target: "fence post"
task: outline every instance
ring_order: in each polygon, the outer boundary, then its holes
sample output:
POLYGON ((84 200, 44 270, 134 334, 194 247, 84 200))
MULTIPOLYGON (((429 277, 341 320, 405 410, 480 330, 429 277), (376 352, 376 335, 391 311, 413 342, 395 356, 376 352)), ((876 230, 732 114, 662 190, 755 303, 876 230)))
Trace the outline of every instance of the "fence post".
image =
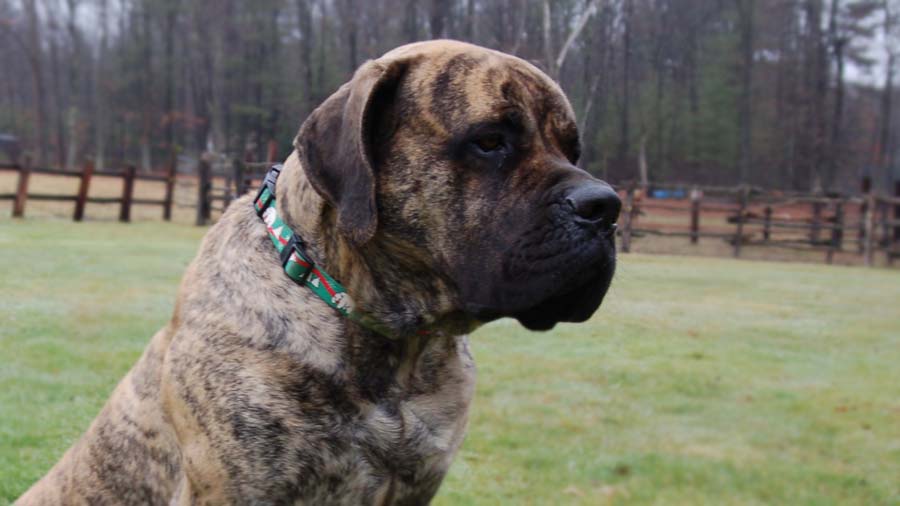
MULTIPOLYGON (((894 257, 900 255, 900 203, 896 203, 892 206, 885 202, 885 224, 890 220, 890 208, 893 207, 893 230, 892 234, 886 234, 886 251, 887 261, 889 266, 893 265, 894 257)), ((894 198, 900 198, 900 179, 895 181, 894 194, 894 198)), ((889 228, 885 232, 889 232, 889 228)))
POLYGON ((212 162, 206 165, 206 196, 204 209, 204 223, 208 224, 211 220, 211 215, 213 207, 213 200, 212 195, 214 183, 214 177, 213 172, 214 166, 212 162))
POLYGON ((226 176, 223 191, 223 204, 222 213, 227 209, 234 197, 232 193, 232 188, 235 186, 232 184, 231 177, 233 176, 226 176))
POLYGON ((736 235, 734 241, 734 247, 733 256, 737 259, 740 255, 743 238, 743 234, 744 216, 746 211, 748 194, 747 187, 742 185, 738 190, 738 213, 736 221, 736 235))
POLYGON ((247 192, 244 173, 244 163, 239 159, 235 157, 232 163, 233 167, 233 178, 235 186, 236 199, 242 196, 247 192))
POLYGON ((624 206, 624 222, 622 232, 622 252, 626 253, 630 252, 630 248, 632 229, 634 198, 635 187, 634 183, 629 183, 627 188, 624 206))
POLYGON ((277 144, 274 139, 270 139, 267 144, 267 148, 266 163, 273 163, 277 155, 277 144))
POLYGON ((864 254, 865 248, 865 244, 866 226, 865 221, 867 213, 868 199, 868 194, 862 196, 863 200, 859 207, 859 221, 857 233, 857 245, 859 254, 864 254))
POLYGON ((874 218, 876 210, 876 203, 874 195, 869 193, 866 197, 863 220, 864 233, 863 234, 863 250, 865 265, 869 267, 873 266, 874 252, 874 218))
POLYGON ((814 246, 820 243, 820 239, 822 216, 822 203, 817 200, 812 203, 813 216, 810 231, 810 244, 814 246))
POLYGON ((209 196, 210 190, 210 163, 205 159, 201 158, 198 167, 198 190, 197 213, 195 223, 198 226, 204 226, 210 214, 208 210, 210 206, 209 196))
POLYGON ((832 264, 835 252, 841 249, 842 245, 843 223, 843 201, 837 200, 835 207, 835 217, 832 229, 831 230, 831 238, 828 250, 827 249, 826 260, 828 264, 832 264))
POLYGON ((24 216, 24 212, 27 199, 29 178, 31 170, 31 160, 30 156, 24 156, 24 162, 19 168, 19 176, 16 194, 13 207, 12 216, 20 218, 24 216))
POLYGON ((176 180, 177 162, 177 155, 174 149, 172 150, 167 170, 165 188, 165 194, 163 208, 163 219, 166 221, 171 221, 173 200, 174 196, 174 188, 176 180))
POLYGON ((136 169, 133 165, 129 165, 125 170, 123 174, 123 190, 120 208, 119 221, 124 222, 129 222, 131 209, 136 169))
POLYGON ((857 234, 858 252, 861 254, 865 254, 866 245, 865 244, 867 234, 866 227, 866 217, 868 214, 868 210, 871 203, 869 197, 871 193, 871 179, 868 177, 863 177, 861 186, 862 200, 859 207, 859 215, 860 219, 857 234))
POLYGON ((763 238, 764 242, 769 242, 771 234, 771 230, 772 208, 769 204, 764 209, 763 238))
POLYGON ((94 169, 94 164, 92 160, 87 160, 83 166, 80 178, 78 191, 76 199, 76 203, 73 215, 73 221, 80 222, 83 218, 90 184, 94 169))
MULTIPOLYGON (((893 232, 893 242, 895 243, 900 242, 900 203, 893 205, 893 219, 894 223, 893 232)), ((894 195, 895 198, 900 198, 900 178, 895 182, 894 195)))
POLYGON ((836 203, 835 223, 835 230, 837 234, 837 249, 842 252, 843 246, 845 220, 846 202, 843 198, 836 203))
POLYGON ((691 209, 690 240, 692 244, 697 244, 699 239, 700 210, 702 194, 701 190, 695 186, 690 191, 691 209))

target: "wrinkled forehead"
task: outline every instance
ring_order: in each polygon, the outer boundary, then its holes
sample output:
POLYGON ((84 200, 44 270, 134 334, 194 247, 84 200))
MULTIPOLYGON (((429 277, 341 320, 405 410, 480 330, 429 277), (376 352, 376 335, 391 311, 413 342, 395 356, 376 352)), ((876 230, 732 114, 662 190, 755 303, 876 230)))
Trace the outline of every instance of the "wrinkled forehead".
POLYGON ((511 112, 518 113, 529 129, 537 131, 552 130, 555 135, 578 135, 571 106, 558 86, 535 67, 525 61, 500 53, 485 50, 473 53, 465 52, 426 55, 411 66, 404 85, 405 91, 414 95, 414 100, 422 110, 416 112, 427 117, 437 130, 449 134, 470 124, 498 121, 511 112))

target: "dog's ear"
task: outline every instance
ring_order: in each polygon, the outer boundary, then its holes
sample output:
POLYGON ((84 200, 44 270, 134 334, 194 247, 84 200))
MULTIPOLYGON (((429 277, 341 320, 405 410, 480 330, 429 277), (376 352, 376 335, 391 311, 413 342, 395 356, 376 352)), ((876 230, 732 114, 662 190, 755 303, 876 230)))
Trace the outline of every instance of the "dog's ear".
POLYGON ((344 85, 313 112, 302 125, 294 143, 308 179, 316 191, 337 210, 338 231, 353 244, 358 246, 370 241, 377 227, 376 181, 373 164, 373 143, 376 138, 383 138, 383 134, 375 131, 385 121, 376 117, 385 111, 407 66, 405 61, 396 60, 388 62, 370 61, 358 68, 350 82, 344 85))

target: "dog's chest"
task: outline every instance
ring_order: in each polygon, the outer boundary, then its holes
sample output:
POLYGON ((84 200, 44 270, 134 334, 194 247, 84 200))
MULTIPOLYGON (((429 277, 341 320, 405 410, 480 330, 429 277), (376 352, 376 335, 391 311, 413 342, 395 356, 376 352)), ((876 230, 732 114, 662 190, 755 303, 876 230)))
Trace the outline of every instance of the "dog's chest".
MULTIPOLYGON (((299 504, 426 504, 435 493, 462 441, 466 425, 468 408, 474 389, 474 366, 462 339, 458 345, 424 350, 415 367, 395 371, 390 375, 364 370, 356 377, 349 398, 336 393, 331 410, 319 417, 311 417, 306 421, 328 425, 328 431, 319 432, 320 441, 309 440, 312 458, 320 463, 296 498, 299 504)), ((386 371, 390 364, 380 364, 386 371)))

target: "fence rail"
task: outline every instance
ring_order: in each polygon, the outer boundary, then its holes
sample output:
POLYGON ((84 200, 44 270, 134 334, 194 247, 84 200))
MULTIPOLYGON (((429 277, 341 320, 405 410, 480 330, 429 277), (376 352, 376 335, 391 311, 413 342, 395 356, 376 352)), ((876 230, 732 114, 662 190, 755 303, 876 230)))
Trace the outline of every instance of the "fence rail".
MULTIPOLYGON (((652 198, 634 182, 625 185, 619 231, 622 252, 630 251, 634 238, 643 236, 684 237, 692 244, 711 239, 723 240, 730 244, 733 257, 740 257, 745 246, 779 248, 823 253, 825 262, 832 263, 839 252, 859 255, 866 265, 873 265, 877 254, 883 253, 889 265, 900 256, 900 196, 865 194, 861 196, 827 196, 794 192, 771 191, 749 186, 705 186, 671 183, 649 185, 656 190, 665 190, 666 198, 652 198), (666 217, 669 223, 653 222, 655 217, 666 217), (851 237, 855 238, 856 248, 847 248, 851 237), (687 220, 672 223, 673 218, 687 220)), ((270 147, 266 162, 222 159, 214 162, 202 157, 197 163, 196 180, 178 182, 179 186, 196 184, 196 201, 173 203, 176 180, 176 157, 172 154, 163 173, 139 174, 132 165, 119 170, 96 170, 92 162, 86 161, 78 171, 32 166, 28 157, 21 163, 0 163, 0 171, 17 171, 18 177, 15 193, 0 193, 0 201, 12 200, 12 217, 23 217, 28 200, 73 203, 72 219, 79 222, 85 217, 86 204, 119 205, 118 220, 129 222, 133 205, 162 207, 162 219, 171 221, 173 205, 196 208, 195 224, 204 225, 212 221, 213 212, 223 212, 233 200, 258 186, 275 157, 274 148, 270 147), (49 194, 28 191, 31 174, 78 178, 78 188, 74 194, 49 194), (122 182, 121 195, 112 197, 90 196, 91 181, 96 177, 119 178, 122 182), (161 182, 165 184, 164 198, 135 198, 135 185, 141 182, 161 182)))
POLYGON ((851 252, 861 256, 867 266, 873 265, 876 252, 882 251, 889 265, 900 256, 900 196, 882 196, 869 193, 862 196, 826 196, 793 192, 775 192, 747 186, 727 187, 709 187, 668 183, 649 185, 655 189, 675 190, 665 193, 666 198, 651 198, 633 182, 625 185, 620 229, 621 247, 624 252, 630 251, 633 238, 646 235, 687 237, 693 245, 705 238, 724 239, 731 244, 733 257, 740 257, 744 246, 767 247, 822 252, 826 263, 833 263, 836 254, 848 251, 845 244, 851 234, 855 234, 857 247, 851 252), (689 226, 654 223, 650 219, 663 215, 688 218, 689 226), (725 222, 712 227, 704 225, 703 215, 716 214, 720 220, 723 212, 727 214, 725 222), (792 211, 803 216, 775 215, 777 210, 792 211))
POLYGON ((23 163, 8 163, 0 164, 0 171, 11 171, 19 173, 15 194, 0 194, 0 200, 13 200, 12 217, 23 217, 28 200, 43 201, 74 202, 73 221, 81 221, 84 217, 86 204, 119 204, 119 221, 128 222, 131 218, 131 209, 133 205, 162 206, 162 218, 167 221, 171 220, 172 206, 176 169, 175 157, 171 156, 164 174, 142 174, 137 172, 134 166, 128 166, 121 170, 108 171, 96 171, 92 161, 85 162, 79 171, 40 167, 33 167, 30 160, 26 157, 23 163), (75 195, 34 193, 28 192, 31 174, 79 178, 79 185, 75 195), (120 197, 93 197, 89 196, 91 182, 94 177, 105 177, 120 178, 122 182, 122 192, 120 197), (135 183, 139 181, 165 182, 165 197, 161 199, 152 199, 134 198, 135 183))

